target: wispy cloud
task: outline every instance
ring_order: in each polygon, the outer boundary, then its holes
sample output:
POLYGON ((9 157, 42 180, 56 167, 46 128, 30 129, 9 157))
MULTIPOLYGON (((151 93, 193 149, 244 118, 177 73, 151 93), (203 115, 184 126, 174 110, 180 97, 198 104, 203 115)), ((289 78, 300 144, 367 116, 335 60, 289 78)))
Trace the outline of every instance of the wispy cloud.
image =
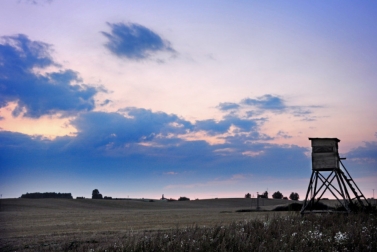
POLYGON ((312 115, 313 113, 313 109, 321 108, 321 106, 288 106, 286 100, 279 96, 274 95, 270 94, 266 94, 255 98, 250 98, 250 97, 242 99, 239 103, 229 102, 225 102, 221 103, 216 107, 221 111, 229 114, 229 116, 242 115, 247 118, 253 118, 264 115, 268 113, 279 114, 288 114, 301 118, 302 121, 315 121, 316 117, 312 115))
POLYGON ((45 3, 50 3, 54 0, 19 0, 19 3, 26 3, 36 5, 43 5, 45 3))
POLYGON ((293 137, 288 134, 288 133, 283 131, 279 131, 277 134, 278 137, 281 137, 287 139, 291 138, 293 137))
POLYGON ((166 172, 162 174, 169 175, 176 175, 179 173, 172 171, 168 172, 166 172))
POLYGON ((246 98, 240 102, 243 104, 251 106, 254 106, 260 109, 267 110, 278 111, 282 111, 286 109, 286 107, 285 103, 283 99, 277 96, 273 96, 273 95, 268 94, 263 96, 262 96, 255 99, 250 98, 246 98))
POLYGON ((224 102, 225 103, 220 103, 217 107, 218 109, 222 111, 235 110, 239 108, 240 106, 240 105, 236 103, 224 102))
POLYGON ((133 60, 137 60, 148 59, 154 54, 158 52, 164 52, 175 53, 175 50, 171 46, 169 41, 163 39, 156 33, 149 29, 144 26, 138 24, 132 23, 107 23, 111 29, 111 33, 105 32, 101 33, 108 38, 108 42, 105 45, 107 49, 108 49, 115 55, 122 58, 127 58, 133 60))

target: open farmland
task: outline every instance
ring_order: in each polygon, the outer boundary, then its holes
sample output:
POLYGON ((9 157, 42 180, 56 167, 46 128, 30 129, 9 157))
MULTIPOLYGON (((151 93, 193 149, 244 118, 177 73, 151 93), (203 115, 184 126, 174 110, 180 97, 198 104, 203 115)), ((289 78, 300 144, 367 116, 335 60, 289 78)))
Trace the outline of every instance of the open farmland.
MULTIPOLYGON (((162 235, 166 237, 177 236, 171 232, 180 232, 184 230, 198 234, 204 232, 200 237, 204 237, 217 227, 230 227, 245 230, 250 223, 257 228, 263 228, 264 223, 269 223, 274 216, 285 221, 299 218, 296 213, 284 212, 235 212, 238 210, 256 208, 256 199, 215 199, 207 200, 170 202, 141 200, 92 200, 88 199, 82 200, 56 199, 3 199, 1 203, 0 222, 0 251, 24 250, 28 251, 39 250, 72 250, 87 251, 88 248, 118 250, 114 244, 124 244, 126 237, 136 239, 143 237, 150 237, 162 235)), ((270 210, 279 205, 288 204, 287 200, 262 199, 260 203, 262 210, 270 210)), ((160 239, 158 244, 152 245, 157 247, 166 242, 160 239)), ((133 240, 130 244, 135 247, 137 242, 133 240)), ((290 233, 297 232, 296 229, 289 229, 290 233)), ((178 249, 174 246, 171 251, 178 249)), ((148 251, 147 247, 143 248, 148 251)))
MULTIPOLYGON (((228 224, 232 222, 253 218, 263 217, 265 212, 235 212, 235 210, 256 208, 256 199, 244 199, 217 199, 190 201, 176 201, 172 202, 141 200, 96 200, 86 199, 82 200, 56 199, 3 199, 1 203, 0 226, 1 242, 6 243, 15 239, 19 242, 31 240, 39 242, 52 237, 79 236, 91 236, 111 232, 125 233, 130 231, 161 230, 195 225, 202 226, 209 226, 217 224, 228 224)), ((286 204, 287 200, 260 199, 261 209, 270 209, 279 204, 286 204)))
MULTIPOLYGON (((81 232, 121 231, 136 230, 151 230, 166 229, 196 224, 200 226, 231 222, 266 215, 262 212, 256 213, 245 212, 239 213, 235 210, 256 208, 256 199, 219 199, 188 201, 177 201, 173 202, 159 201, 149 202, 149 200, 93 200, 89 199, 81 200, 57 199, 6 199, 1 202, 0 232, 4 238, 34 235, 59 234, 81 232)), ((262 199, 260 203, 262 209, 270 209, 279 204, 287 204, 287 200, 262 199)))

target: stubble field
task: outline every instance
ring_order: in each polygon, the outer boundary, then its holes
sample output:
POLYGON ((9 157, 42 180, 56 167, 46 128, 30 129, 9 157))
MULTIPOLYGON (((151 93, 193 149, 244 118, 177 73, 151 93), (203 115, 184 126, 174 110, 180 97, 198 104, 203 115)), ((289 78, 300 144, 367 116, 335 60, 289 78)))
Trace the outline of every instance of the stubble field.
MULTIPOLYGON (((153 251, 269 251, 278 249, 284 251, 314 251, 330 249, 336 251, 346 249, 373 251, 376 247, 377 233, 377 221, 374 214, 368 214, 347 216, 329 215, 301 217, 295 212, 237 212, 237 210, 256 209, 256 199, 240 199, 216 199, 192 201, 179 201, 171 202, 140 200, 94 200, 88 199, 80 200, 58 199, 2 199, 0 209, 0 251, 153 251)), ((279 205, 285 205, 292 202, 285 200, 262 199, 260 205, 262 210, 270 210, 279 205)), ((335 202, 327 201, 331 205, 335 202)))
MULTIPOLYGON (((256 218, 263 218, 266 213, 262 212, 237 212, 235 210, 256 208, 256 199, 215 199, 191 201, 177 201, 173 202, 141 200, 97 200, 85 199, 81 200, 57 199, 1 199, 0 226, 1 244, 22 247, 32 244, 37 244, 71 238, 72 240, 92 238, 98 236, 105 236, 110 233, 120 234, 133 232, 175 229, 196 225, 200 227, 224 224, 256 218)), ((272 209, 275 205, 287 204, 287 200, 260 199, 260 205, 262 209, 272 209)))

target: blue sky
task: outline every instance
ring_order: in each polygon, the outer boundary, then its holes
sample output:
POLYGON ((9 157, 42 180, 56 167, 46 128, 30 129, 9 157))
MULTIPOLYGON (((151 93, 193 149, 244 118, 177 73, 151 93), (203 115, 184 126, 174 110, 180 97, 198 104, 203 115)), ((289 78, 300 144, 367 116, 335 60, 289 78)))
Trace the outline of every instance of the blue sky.
POLYGON ((279 189, 286 197, 293 191, 304 197, 311 171, 309 137, 339 137, 341 155, 347 157, 346 166, 366 196, 371 197, 377 181, 377 84, 377 51, 376 2, 330 1, 205 1, 46 1, 30 1, 5 1, 0 3, 0 191, 4 198, 18 197, 25 192, 70 192, 75 196, 89 197, 96 187, 103 195, 116 197, 151 198, 184 196, 194 198, 241 197, 248 192, 254 194, 268 190, 271 194, 279 189))

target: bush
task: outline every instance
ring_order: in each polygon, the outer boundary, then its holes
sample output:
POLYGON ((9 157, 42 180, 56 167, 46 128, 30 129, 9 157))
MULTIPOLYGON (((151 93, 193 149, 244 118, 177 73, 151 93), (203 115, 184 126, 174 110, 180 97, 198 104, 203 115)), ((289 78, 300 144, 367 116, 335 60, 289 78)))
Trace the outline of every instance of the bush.
POLYGON ((181 197, 177 200, 180 201, 190 201, 190 198, 184 197, 185 196, 181 197))
POLYGON ((251 194, 250 193, 246 193, 248 194, 245 194, 245 198, 251 198, 251 194))

